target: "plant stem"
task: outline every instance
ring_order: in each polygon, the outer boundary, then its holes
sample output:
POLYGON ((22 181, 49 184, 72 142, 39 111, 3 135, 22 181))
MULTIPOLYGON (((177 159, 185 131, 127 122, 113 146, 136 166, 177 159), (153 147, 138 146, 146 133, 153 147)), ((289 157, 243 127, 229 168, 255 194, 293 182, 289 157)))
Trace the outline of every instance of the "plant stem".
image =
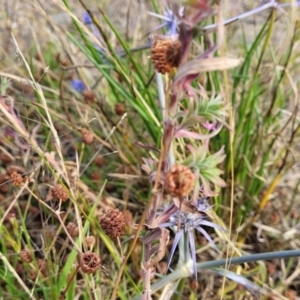
MULTIPOLYGON (((283 251, 260 253, 242 256, 243 257, 235 257, 228 261, 228 259, 215 260, 201 263, 197 263, 197 270, 200 271, 204 269, 210 269, 222 266, 224 266, 229 263, 231 264, 241 264, 249 262, 268 260, 289 258, 296 257, 300 257, 300 250, 289 250, 283 251)), ((192 269, 187 266, 189 264, 183 264, 174 271, 152 285, 151 288, 152 294, 156 292, 171 282, 187 277, 191 276, 193 273, 192 269)), ((137 296, 132 299, 137 300, 139 296, 137 296)), ((192 264, 192 260, 189 262, 192 264)))
MULTIPOLYGON (((240 257, 235 257, 230 259, 230 264, 241 264, 249 262, 259 261, 266 260, 281 259, 295 257, 299 257, 300 255, 300 250, 285 250, 287 251, 282 251, 270 252, 262 253, 247 255, 240 257)), ((211 268, 218 267, 225 265, 229 261, 226 259, 222 259, 220 260, 209 261, 207 262, 197 263, 197 268, 198 270, 211 268)))

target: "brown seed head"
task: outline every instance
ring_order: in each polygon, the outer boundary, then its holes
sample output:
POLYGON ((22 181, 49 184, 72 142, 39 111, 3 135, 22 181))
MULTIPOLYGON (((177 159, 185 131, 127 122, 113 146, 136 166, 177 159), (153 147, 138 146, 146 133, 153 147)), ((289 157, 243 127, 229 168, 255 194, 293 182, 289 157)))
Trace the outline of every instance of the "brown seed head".
POLYGON ((182 46, 180 41, 172 37, 168 39, 155 39, 152 45, 151 50, 151 59, 155 69, 160 73, 164 74, 166 73, 170 73, 174 67, 178 67, 180 61, 181 55, 181 46, 182 46))
POLYGON ((71 237, 73 237, 73 238, 78 236, 79 232, 79 230, 77 226, 72 222, 69 222, 66 227, 67 230, 71 237))
POLYGON ((30 269, 29 274, 29 278, 33 281, 35 281, 37 277, 37 273, 36 270, 32 269, 30 269))
POLYGON ((10 176, 11 181, 12 179, 12 184, 16 187, 21 187, 23 184, 23 179, 21 175, 22 174, 16 173, 18 172, 13 172, 10 176))
POLYGON ((55 185, 51 192, 52 193, 52 197, 56 200, 62 201, 66 201, 69 197, 69 195, 67 191, 61 184, 57 184, 56 187, 55 185))
POLYGON ((71 64, 70 59, 65 55, 60 54, 62 53, 57 53, 55 58, 57 62, 58 63, 64 67, 66 67, 70 65, 71 64))
POLYGON ((95 182, 96 182, 100 181, 101 177, 100 173, 96 171, 95 171, 91 173, 91 179, 95 182))
POLYGON ((192 278, 194 279, 190 280, 190 287, 192 291, 197 292, 197 291, 199 288, 199 283, 197 279, 196 278, 192 278))
POLYGON ((92 144, 94 140, 94 136, 92 132, 86 129, 83 129, 82 132, 82 139, 83 143, 88 144, 92 144))
POLYGON ((114 189, 114 185, 111 183, 106 183, 105 188, 106 191, 108 192, 112 192, 114 189))
POLYGON ((96 254, 91 252, 89 252, 81 255, 80 262, 80 266, 83 272, 87 274, 95 273, 100 267, 100 263, 101 263, 100 257, 96 254))
POLYGON ((97 167, 102 167, 104 164, 104 157, 103 156, 99 156, 94 159, 96 160, 94 160, 97 167))
POLYGON ((100 224, 104 232, 113 239, 115 239, 118 237, 122 236, 125 232, 125 228, 126 224, 125 219, 123 213, 119 211, 120 210, 116 208, 111 210, 106 214, 104 215, 100 218, 100 224))
POLYGON ((187 196, 192 189, 194 185, 195 179, 195 177, 191 170, 187 167, 182 165, 173 165, 166 175, 164 184, 166 191, 174 197, 182 197, 187 196))
POLYGON ((38 268, 43 275, 46 276, 47 274, 47 266, 46 261, 42 259, 39 259, 37 260, 38 268))
POLYGON ((125 107, 123 103, 116 103, 115 106, 115 113, 120 116, 123 116, 126 111, 125 107))
POLYGON ((13 161, 13 157, 10 155, 6 153, 2 152, 1 151, 0 157, 0 161, 1 159, 2 163, 7 164, 12 162, 13 161))
POLYGON ((91 105, 95 102, 95 93, 91 90, 85 90, 83 93, 84 99, 86 103, 86 104, 91 105))
POLYGON ((28 263, 32 262, 32 256, 31 252, 29 248, 25 247, 20 253, 19 255, 22 261, 26 263, 28 263))
POLYGON ((18 275, 20 275, 22 277, 24 273, 24 268, 22 263, 18 262, 17 263, 15 269, 18 275))

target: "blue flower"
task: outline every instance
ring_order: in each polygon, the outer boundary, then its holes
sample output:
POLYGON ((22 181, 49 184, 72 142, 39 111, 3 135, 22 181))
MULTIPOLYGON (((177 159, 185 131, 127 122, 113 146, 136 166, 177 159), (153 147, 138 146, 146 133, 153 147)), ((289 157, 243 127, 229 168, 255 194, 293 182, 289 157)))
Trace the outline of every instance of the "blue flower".
POLYGON ((167 268, 169 268, 171 261, 176 249, 180 239, 183 238, 185 239, 186 251, 186 255, 192 258, 195 278, 197 278, 196 253, 195 241, 194 230, 196 230, 202 234, 209 242, 213 248, 217 251, 219 251, 216 246, 214 242, 209 235, 202 226, 208 226, 220 230, 224 230, 223 228, 212 222, 207 220, 210 218, 204 213, 212 207, 207 204, 207 200, 203 198, 198 201, 197 206, 195 206, 195 212, 190 212, 178 211, 171 216, 169 222, 161 224, 160 227, 177 227, 180 223, 180 227, 177 231, 175 235, 173 244, 170 253, 167 264, 167 268))
POLYGON ((161 28, 166 28, 167 30, 166 36, 172 36, 177 35, 177 29, 180 22, 180 18, 183 16, 183 12, 184 8, 185 7, 181 6, 178 12, 178 17, 173 11, 173 10, 167 7, 165 7, 164 15, 161 15, 151 12, 148 13, 153 16, 163 20, 163 23, 152 30, 153 31, 157 30, 161 28))
POLYGON ((88 12, 84 12, 83 17, 83 23, 86 25, 92 24, 93 22, 88 12))
POLYGON ((71 84, 72 88, 78 92, 85 92, 83 91, 87 90, 87 88, 83 82, 81 80, 77 79, 74 79, 70 81, 70 86, 71 84))

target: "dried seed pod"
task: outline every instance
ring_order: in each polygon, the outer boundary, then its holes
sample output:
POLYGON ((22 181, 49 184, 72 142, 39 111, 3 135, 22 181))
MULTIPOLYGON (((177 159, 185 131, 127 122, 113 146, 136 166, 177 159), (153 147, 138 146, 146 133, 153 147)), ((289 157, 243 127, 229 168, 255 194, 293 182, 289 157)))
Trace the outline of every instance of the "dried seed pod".
POLYGON ((115 113, 120 116, 123 116, 126 111, 125 107, 123 103, 116 103, 114 109, 115 109, 115 113))
POLYGON ((112 192, 114 189, 114 185, 111 183, 106 183, 105 188, 106 191, 108 192, 112 192))
POLYGON ((119 211, 120 210, 116 208, 111 210, 106 214, 100 218, 100 224, 104 232, 113 239, 115 239, 118 237, 122 236, 125 232, 125 228, 126 224, 125 219, 123 213, 119 211))
POLYGON ((197 292, 197 289, 198 291, 200 285, 199 284, 198 280, 196 278, 192 278, 190 281, 190 287, 193 292, 197 292))
POLYGON ((21 187, 23 184, 23 179, 21 175, 22 174, 16 173, 18 172, 13 172, 10 176, 11 181, 12 179, 12 184, 16 187, 21 187))
POLYGON ((17 262, 15 269, 18 275, 22 277, 24 273, 24 268, 22 263, 21 262, 17 262))
POLYGON ((57 62, 58 63, 62 66, 65 67, 69 66, 71 64, 70 59, 65 55, 60 54, 62 53, 57 53, 55 57, 55 58, 57 62))
POLYGON ((87 130, 88 129, 83 129, 82 132, 82 139, 83 143, 88 144, 92 144, 94 140, 94 136, 92 132, 87 130))
POLYGON ((8 154, 4 152, 1 152, 0 156, 0 160, 1 160, 3 164, 7 164, 11 163, 14 159, 13 156, 8 154))
POLYGON ((66 227, 67 230, 71 237, 77 237, 79 233, 79 229, 78 228, 73 222, 69 222, 66 227))
POLYGON ((182 197, 187 196, 192 189, 194 185, 195 179, 195 177, 191 170, 187 167, 182 165, 173 165, 169 171, 167 173, 165 177, 164 188, 165 186, 166 191, 174 197, 182 197))
POLYGON ((37 273, 36 270, 30 269, 29 274, 29 278, 33 281, 35 281, 37 277, 37 273))
POLYGON ((95 102, 95 93, 91 90, 85 90, 83 93, 84 99, 86 103, 86 104, 91 105, 95 102))
POLYGON ((99 256, 96 254, 92 252, 88 252, 81 255, 80 262, 80 266, 83 272, 87 274, 95 273, 100 267, 101 260, 99 256))
POLYGON ((45 277, 47 274, 47 266, 46 261, 42 259, 38 259, 37 261, 39 271, 40 269, 41 275, 42 273, 45 277))
POLYGON ((64 201, 66 201, 69 197, 69 195, 67 191, 61 184, 57 184, 52 190, 51 192, 52 196, 55 200, 64 201))
POLYGON ((171 72, 173 68, 178 67, 180 61, 181 55, 181 50, 182 44, 177 38, 172 37, 167 39, 162 39, 156 38, 152 44, 151 51, 151 59, 155 69, 160 73, 164 74, 171 72))
POLYGON ((20 253, 19 255, 22 261, 26 263, 28 263, 32 262, 32 254, 29 248, 25 247, 20 253))
POLYGON ((97 167, 102 167, 104 164, 104 160, 103 156, 99 156, 94 159, 96 160, 94 160, 97 167))
POLYGON ((100 173, 96 171, 95 171, 93 172, 92 172, 90 176, 91 176, 91 179, 95 182, 96 182, 100 181, 101 177, 100 173))

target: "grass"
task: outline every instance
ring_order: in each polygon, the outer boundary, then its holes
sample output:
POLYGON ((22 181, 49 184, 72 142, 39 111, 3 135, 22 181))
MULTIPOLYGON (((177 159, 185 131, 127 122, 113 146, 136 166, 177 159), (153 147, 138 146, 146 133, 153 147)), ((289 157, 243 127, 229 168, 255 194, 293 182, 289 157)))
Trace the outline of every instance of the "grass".
MULTIPOLYGON (((58 26, 38 1, 34 1, 28 11, 41 17, 46 24, 40 28, 36 22, 31 26, 33 41, 29 48, 20 32, 13 32, 13 36, 2 50, 0 95, 0 160, 1 164, 0 189, 0 299, 113 299, 114 287, 117 299, 138 299, 144 288, 140 270, 147 245, 145 241, 149 236, 142 217, 152 200, 156 190, 149 182, 149 177, 141 166, 147 158, 162 163, 166 138, 166 129, 158 100, 158 89, 148 48, 133 52, 131 45, 135 40, 145 41, 143 26, 137 36, 122 36, 109 16, 109 7, 64 1, 55 1, 56 10, 70 16, 72 22, 67 26, 58 26), (114 241, 106 235, 99 222, 99 218, 116 206, 125 213, 128 223, 125 235, 114 241), (80 254, 91 251, 101 257, 101 268, 93 274, 86 274, 78 267, 80 254), (78 11, 91 10, 94 29, 101 33, 102 38, 98 40, 90 26, 84 25, 78 11), (54 201, 51 191, 58 183, 68 191, 68 201, 54 201), (83 92, 74 90, 70 82, 79 78, 92 93, 90 98, 83 92), (11 180, 12 169, 30 178, 19 187, 11 180), (94 245, 89 246, 86 239, 92 235, 95 239, 94 245), (85 141, 84 132, 88 132, 92 138, 92 143, 85 141), (29 262, 24 261, 24 250, 32 256, 29 262), (99 52, 94 46, 102 47, 106 52, 99 52), (116 105, 123 109, 120 114, 116 105), (117 285, 118 273, 121 281, 117 285)), ((154 246, 166 243, 166 247, 152 257, 156 267, 156 275, 152 282, 153 299, 253 299, 252 291, 260 299, 295 299, 300 294, 297 225, 299 221, 299 86, 299 8, 285 8, 285 14, 271 9, 256 17, 257 25, 241 20, 225 26, 224 42, 214 56, 242 58, 242 64, 230 70, 219 69, 201 73, 191 86, 196 89, 200 83, 206 96, 194 106, 185 95, 176 110, 181 113, 176 122, 188 124, 194 132, 205 136, 209 133, 200 125, 203 120, 215 120, 223 126, 219 134, 209 139, 209 144, 186 137, 173 139, 172 146, 176 162, 200 169, 201 183, 216 192, 209 199, 211 220, 229 231, 206 229, 220 252, 212 251, 210 244, 198 233, 195 239, 198 279, 190 271, 184 252, 186 244, 180 241, 173 257, 182 264, 171 263, 173 271, 165 274, 166 263, 176 231, 171 234, 171 242, 164 241, 161 236, 154 241, 154 246), (249 31, 256 31, 253 38, 249 40, 249 31), (201 149, 191 156, 191 148, 201 149), (170 296, 166 294, 166 285, 172 292, 170 296), (219 152, 223 145, 226 158, 219 152)), ((216 44, 221 37, 218 31, 195 36, 189 59, 208 49, 207 38, 216 44)), ((164 76, 165 96, 168 102, 173 80, 172 76, 164 76)), ((152 11, 160 12, 159 3, 153 0, 152 11)), ((6 21, 13 21, 13 16, 2 14, 6 21)), ((152 17, 148 16, 145 21, 147 31, 152 17)), ((204 26, 216 21, 214 17, 206 20, 204 26)))

